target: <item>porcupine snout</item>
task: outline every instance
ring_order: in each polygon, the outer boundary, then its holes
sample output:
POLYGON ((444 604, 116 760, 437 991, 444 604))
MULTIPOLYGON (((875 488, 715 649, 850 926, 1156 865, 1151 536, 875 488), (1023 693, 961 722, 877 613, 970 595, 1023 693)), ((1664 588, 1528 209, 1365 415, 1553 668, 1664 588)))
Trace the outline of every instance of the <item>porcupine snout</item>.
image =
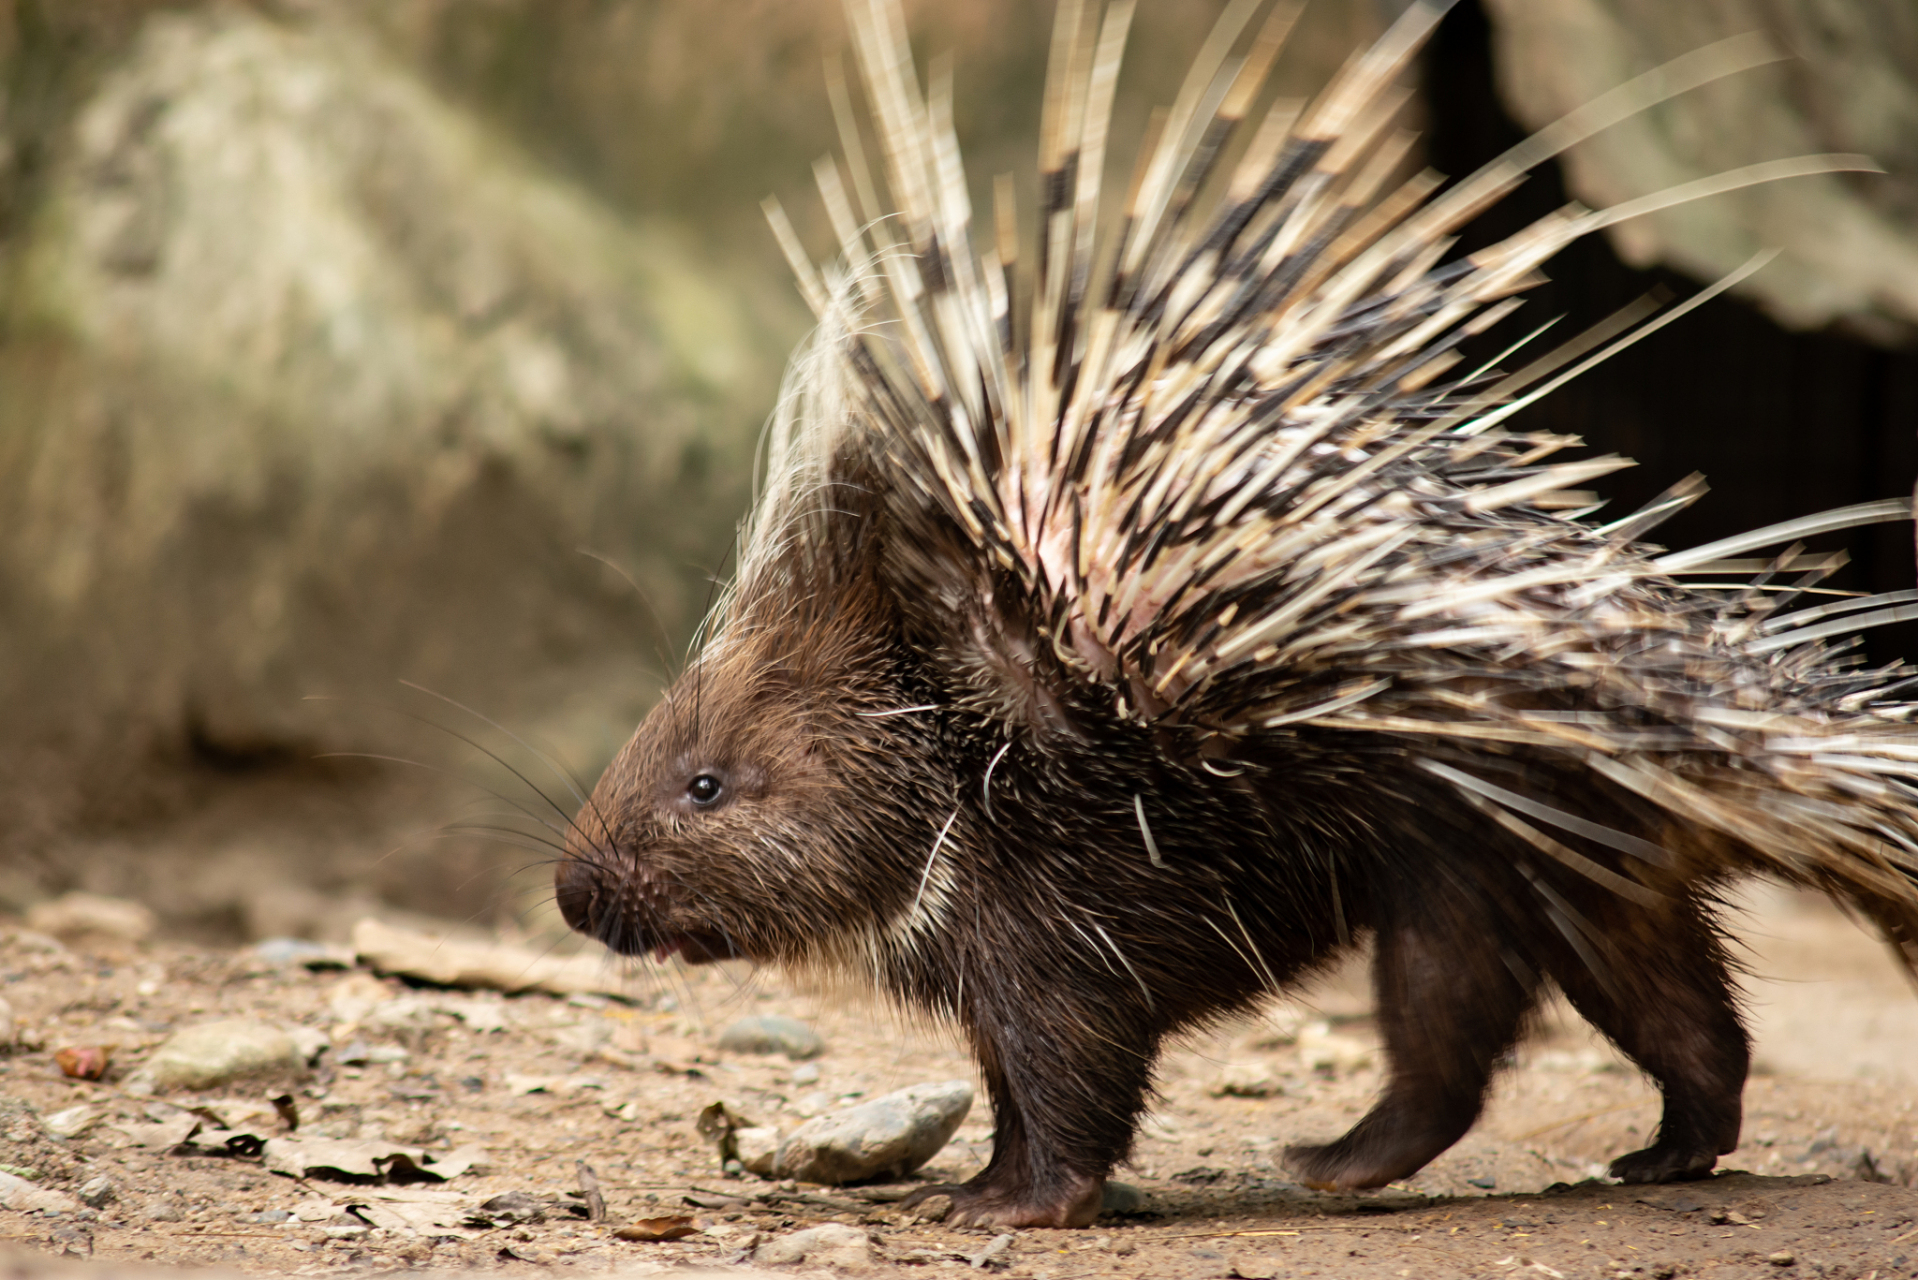
POLYGON ((596 793, 589 807, 593 817, 576 819, 555 870, 554 900, 569 928, 599 940, 615 954, 664 960, 672 956, 694 964, 736 957, 740 952, 724 917, 715 914, 712 894, 689 890, 686 872, 662 846, 666 833, 653 824, 599 816, 618 807, 613 797, 596 793))
POLYGON ((620 849, 610 840, 593 840, 577 829, 570 834, 567 849, 555 872, 555 902, 569 928, 598 940, 619 955, 642 955, 664 944, 670 931, 660 925, 669 908, 656 877, 649 875, 631 850, 620 849))
POLYGON ((623 872, 616 864, 617 854, 608 848, 592 846, 575 837, 555 873, 555 902, 569 928, 599 940, 618 954, 642 954, 646 949, 645 932, 633 908, 643 895, 635 893, 630 870, 623 872))

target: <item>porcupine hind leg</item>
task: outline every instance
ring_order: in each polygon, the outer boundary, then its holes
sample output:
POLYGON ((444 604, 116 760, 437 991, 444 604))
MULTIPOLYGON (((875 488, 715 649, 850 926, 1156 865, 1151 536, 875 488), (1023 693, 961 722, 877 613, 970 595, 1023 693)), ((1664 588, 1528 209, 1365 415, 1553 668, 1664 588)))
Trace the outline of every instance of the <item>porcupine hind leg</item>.
POLYGON ((1536 982, 1524 964, 1507 963, 1492 916, 1471 889, 1456 885, 1403 894, 1404 901, 1378 922, 1374 971, 1379 1021, 1390 1072, 1383 1096, 1351 1130, 1330 1144, 1288 1148, 1285 1161, 1304 1184, 1321 1190, 1373 1188, 1411 1175, 1462 1137, 1477 1119, 1495 1065, 1515 1040, 1535 996, 1536 982))
POLYGON ((1749 1064, 1749 1040, 1736 1011, 1722 944, 1704 908, 1694 900, 1678 899, 1666 910, 1654 910, 1598 891, 1585 893, 1577 906, 1608 944, 1591 955, 1598 968, 1567 951, 1547 964, 1572 1005, 1658 1083, 1664 1098, 1663 1114, 1653 1145, 1614 1159, 1609 1171, 1626 1183, 1652 1183, 1708 1176, 1720 1156, 1737 1147, 1742 1117, 1742 1091, 1749 1064))

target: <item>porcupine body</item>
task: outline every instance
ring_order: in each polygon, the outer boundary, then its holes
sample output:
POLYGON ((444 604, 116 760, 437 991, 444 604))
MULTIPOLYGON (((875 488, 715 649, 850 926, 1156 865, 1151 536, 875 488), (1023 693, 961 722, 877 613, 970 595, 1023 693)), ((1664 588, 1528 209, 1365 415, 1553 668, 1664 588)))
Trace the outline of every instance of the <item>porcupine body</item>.
POLYGON ((1305 110, 1277 103, 1218 175, 1295 7, 1247 27, 1253 3, 1235 0, 1146 144, 1111 234, 1095 236, 1106 118, 1129 6, 1060 14, 1043 131, 1038 261, 1025 270, 1004 185, 991 250, 975 251, 944 82, 922 98, 895 8, 860 0, 853 19, 895 214, 882 205, 856 124, 819 178, 845 256, 822 279, 775 216, 821 325, 788 385, 737 575, 705 645, 598 784, 557 875, 567 920, 623 953, 731 958, 860 975, 904 1005, 949 1018, 968 1033, 995 1110, 992 1161, 954 1194, 956 1221, 1078 1226, 1097 1214, 1104 1176, 1127 1153, 1164 1037, 1253 1006, 1370 937, 1388 1079, 1375 1108, 1341 1139, 1287 1155, 1311 1185, 1368 1188, 1411 1174, 1464 1134, 1526 1014, 1552 984, 1661 1086, 1666 1108, 1654 1143, 1612 1165, 1629 1182, 1698 1176, 1737 1144, 1747 1053, 1713 904, 1728 880, 1756 872, 1832 892, 1877 924, 1909 969, 1918 959, 1918 739, 1896 694, 1906 669, 1863 670, 1838 636, 1906 611, 1912 592, 1876 601, 1813 593, 1789 546, 1755 573, 1735 557, 1816 531, 1909 515, 1908 503, 1874 503, 1675 555, 1640 539, 1703 489, 1687 480, 1640 513, 1598 524, 1575 486, 1623 463, 1550 459, 1567 441, 1500 429, 1540 369, 1459 375, 1454 346, 1505 313, 1551 251, 1611 216, 1569 209, 1472 258, 1444 262, 1448 233, 1545 155, 1656 96, 1751 59, 1738 41, 1631 85, 1444 192, 1425 175, 1391 186, 1410 140, 1393 129, 1397 76, 1441 12, 1419 3, 1305 110))

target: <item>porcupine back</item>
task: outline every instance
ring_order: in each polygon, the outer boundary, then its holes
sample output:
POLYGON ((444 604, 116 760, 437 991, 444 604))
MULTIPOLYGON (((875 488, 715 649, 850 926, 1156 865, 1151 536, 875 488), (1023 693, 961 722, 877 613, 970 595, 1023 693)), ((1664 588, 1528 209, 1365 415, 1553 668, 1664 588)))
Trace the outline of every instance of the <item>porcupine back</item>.
POLYGON ((1205 742, 1204 767, 1227 772, 1234 749, 1333 729, 1363 735, 1453 787, 1460 801, 1536 850, 1629 894, 1645 891, 1569 848, 1565 833, 1661 864, 1697 885, 1752 869, 1849 898, 1918 969, 1918 749, 1902 665, 1865 670, 1852 633, 1918 613, 1918 591, 1861 599, 1814 590, 1836 558, 1738 559, 1819 532, 1911 516, 1906 500, 1864 504, 1670 555, 1640 539, 1705 490, 1692 476, 1635 514, 1598 524, 1581 484, 1630 464, 1619 457, 1552 461, 1574 439, 1503 431, 1512 413, 1617 347, 1736 283, 1743 271, 1653 322, 1632 311, 1517 371, 1459 370, 1459 344, 1509 315, 1545 260, 1574 237, 1673 202, 1790 175, 1869 166, 1855 156, 1766 163, 1600 213, 1568 206, 1480 253, 1447 262, 1452 231, 1523 179, 1526 169, 1635 109, 1772 56, 1755 39, 1728 40, 1625 85, 1448 188, 1428 172, 1399 181, 1413 138, 1393 123, 1408 94, 1395 83, 1446 6, 1419 2, 1307 106, 1279 101, 1254 120, 1264 78, 1300 7, 1283 2, 1246 41, 1257 3, 1232 0, 1170 109, 1155 116, 1118 216, 1099 226, 1108 116, 1131 7, 1065 0, 1056 24, 1042 125, 1037 254, 1021 249, 1010 180, 997 183, 991 244, 976 251, 945 73, 922 96, 895 3, 857 0, 849 7, 891 203, 884 203, 844 93, 835 94, 846 155, 816 170, 841 256, 816 269, 775 204, 768 211, 820 326, 796 364, 769 437, 765 490, 746 528, 739 577, 714 621, 719 646, 803 598, 833 599, 857 487, 884 508, 886 585, 924 643, 965 672, 968 708, 1043 747, 1062 728, 1047 708, 1096 703, 1122 718, 1205 742), (1670 819, 1656 846, 1544 800, 1569 789, 1626 797, 1670 819))

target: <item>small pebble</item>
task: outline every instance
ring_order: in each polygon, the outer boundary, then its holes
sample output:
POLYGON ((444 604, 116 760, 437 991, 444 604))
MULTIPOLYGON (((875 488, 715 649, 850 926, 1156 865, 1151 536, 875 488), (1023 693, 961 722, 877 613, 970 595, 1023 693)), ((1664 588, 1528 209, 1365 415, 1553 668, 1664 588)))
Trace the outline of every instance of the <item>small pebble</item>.
POLYGON ((821 1078, 821 1069, 817 1063, 808 1062, 798 1066, 791 1073, 791 1082, 795 1085, 807 1085, 816 1084, 821 1078))
POLYGON ((82 1184, 77 1191, 78 1198, 91 1209, 99 1209, 116 1197, 117 1189, 112 1181, 104 1176, 97 1176, 82 1184))
POLYGON ((4 998, 0 996, 0 1045, 9 1045, 13 1043, 17 1034, 17 1026, 15 1017, 12 1007, 4 998))
POLYGON ((293 1025, 285 1029, 294 1043, 296 1050, 304 1061, 310 1066, 316 1065, 321 1053, 331 1045, 331 1039, 326 1033, 317 1029, 298 1025, 293 1025))
POLYGON ((811 1119, 793 1132, 780 1146, 774 1165, 777 1176, 834 1185, 882 1176, 903 1177, 931 1159, 949 1140, 970 1109, 973 1093, 970 1082, 956 1080, 908 1087, 862 1104, 811 1119))
POLYGON ((1768 1255, 1766 1261, 1772 1265, 1779 1267, 1786 1267, 1794 1265, 1796 1261, 1795 1255, 1789 1251, 1778 1251, 1768 1255))
POLYGON ((734 1130, 733 1137, 738 1158, 744 1170, 762 1176, 772 1176, 781 1140, 780 1130, 771 1127, 749 1126, 734 1130))
POLYGON ((730 1052, 763 1055, 781 1053, 793 1060, 813 1058, 824 1052, 825 1043, 816 1030, 802 1021, 780 1015, 752 1015, 737 1020, 723 1031, 719 1040, 719 1049, 730 1052))
POLYGON ((311 970, 330 969, 352 969, 355 957, 350 948, 293 937, 274 937, 261 940, 253 946, 254 954, 263 961, 273 964, 299 964, 311 970))
POLYGON ((61 1138, 71 1140, 83 1136, 98 1124, 104 1113, 98 1108, 82 1104, 48 1114, 41 1120, 47 1131, 61 1138))
POLYGON ((110 1046, 92 1045, 63 1046, 54 1053, 55 1061, 64 1076, 71 1079, 98 1081, 104 1077, 110 1064, 112 1051, 110 1046))
POLYGON ((1011 1233, 1003 1233, 993 1238, 977 1253, 970 1257, 969 1262, 973 1268, 983 1268, 995 1265, 1005 1265, 1004 1256, 1009 1250, 1014 1238, 1011 1233))
POLYGON ((43 1187, 28 1179, 12 1174, 0 1172, 0 1207, 23 1213, 37 1212, 51 1216, 81 1209, 81 1202, 66 1193, 43 1187))
POLYGON ((1256 1062, 1228 1062, 1223 1068, 1217 1081, 1210 1090, 1212 1096, 1232 1096, 1260 1098, 1279 1095, 1283 1092, 1283 1084, 1267 1064, 1256 1062))
POLYGON ((548 1203, 524 1191, 508 1191, 484 1201, 479 1207, 497 1221, 519 1223, 524 1222, 539 1223, 545 1220, 548 1203))
POLYGON ((844 1223, 825 1223, 818 1226, 791 1233, 758 1245, 753 1254, 753 1262, 768 1266, 806 1261, 822 1267, 861 1267, 870 1260, 870 1242, 866 1232, 844 1223))
POLYGON ((291 1214, 302 1222, 324 1222, 335 1216, 339 1211, 339 1206, 326 1197, 320 1196, 311 1196, 296 1203, 291 1214))

